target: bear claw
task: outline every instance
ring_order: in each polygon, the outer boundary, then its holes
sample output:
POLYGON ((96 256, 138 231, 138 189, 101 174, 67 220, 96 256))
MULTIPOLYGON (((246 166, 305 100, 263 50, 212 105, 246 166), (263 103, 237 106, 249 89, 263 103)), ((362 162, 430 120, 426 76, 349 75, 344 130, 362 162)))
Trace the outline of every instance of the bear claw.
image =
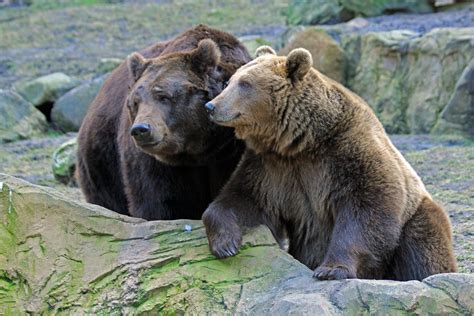
POLYGON ((336 267, 321 266, 317 268, 316 268, 314 272, 313 277, 319 280, 336 280, 347 279, 356 278, 356 274, 351 271, 348 268, 340 266, 336 267))
POLYGON ((211 251, 216 257, 220 258, 224 258, 234 256, 238 253, 241 241, 241 236, 233 236, 226 234, 222 234, 217 237, 210 243, 210 247, 211 251))

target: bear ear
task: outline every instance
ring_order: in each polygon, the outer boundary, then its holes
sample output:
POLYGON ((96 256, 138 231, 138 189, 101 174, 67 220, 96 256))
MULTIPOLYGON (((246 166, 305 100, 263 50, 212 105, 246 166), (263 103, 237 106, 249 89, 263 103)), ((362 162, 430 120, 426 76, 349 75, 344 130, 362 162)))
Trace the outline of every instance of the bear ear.
POLYGON ((213 40, 209 39, 204 39, 199 42, 198 47, 191 52, 191 60, 194 67, 199 73, 207 73, 216 67, 220 61, 221 53, 219 48, 213 40))
POLYGON ((286 63, 287 73, 289 78, 295 81, 303 79, 310 70, 312 66, 313 62, 312 57, 309 51, 303 48, 299 48, 291 51, 287 57, 286 63))
POLYGON ((257 58, 261 56, 269 54, 272 55, 276 55, 276 53, 272 47, 264 45, 266 46, 261 46, 256 49, 255 53, 255 57, 257 58))
POLYGON ((140 54, 136 52, 134 53, 133 53, 127 58, 127 62, 128 68, 133 77, 135 81, 139 78, 148 66, 150 62, 150 61, 146 59, 140 54))

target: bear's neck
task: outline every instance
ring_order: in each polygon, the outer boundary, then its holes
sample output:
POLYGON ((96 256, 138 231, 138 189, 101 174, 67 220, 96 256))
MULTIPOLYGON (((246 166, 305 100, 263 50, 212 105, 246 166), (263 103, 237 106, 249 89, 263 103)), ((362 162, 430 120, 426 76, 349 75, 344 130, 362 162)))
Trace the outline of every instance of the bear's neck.
POLYGON ((345 128, 343 121, 346 104, 346 99, 344 94, 333 82, 313 69, 303 80, 288 88, 286 92, 286 97, 275 99, 278 116, 276 120, 277 124, 276 129, 274 147, 276 152, 283 156, 295 156, 313 153, 319 151, 324 144, 329 139, 335 134, 341 132, 340 130, 345 128))

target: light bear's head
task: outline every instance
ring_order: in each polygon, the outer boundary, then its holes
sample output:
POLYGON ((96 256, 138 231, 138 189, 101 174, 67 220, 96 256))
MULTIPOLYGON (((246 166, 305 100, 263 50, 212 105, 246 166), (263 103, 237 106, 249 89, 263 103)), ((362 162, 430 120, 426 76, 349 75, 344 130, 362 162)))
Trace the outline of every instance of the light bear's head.
POLYGON ((292 133, 288 128, 292 129, 292 111, 298 111, 293 105, 294 101, 305 96, 300 94, 304 93, 305 79, 311 71, 313 62, 311 54, 305 49, 299 48, 291 51, 287 57, 277 56, 274 50, 267 46, 257 48, 256 59, 241 67, 230 79, 226 88, 216 97, 205 105, 211 120, 220 125, 235 128, 236 137, 246 140, 248 145, 260 143, 259 147, 280 147, 293 140, 293 135, 284 136, 288 132, 292 133))

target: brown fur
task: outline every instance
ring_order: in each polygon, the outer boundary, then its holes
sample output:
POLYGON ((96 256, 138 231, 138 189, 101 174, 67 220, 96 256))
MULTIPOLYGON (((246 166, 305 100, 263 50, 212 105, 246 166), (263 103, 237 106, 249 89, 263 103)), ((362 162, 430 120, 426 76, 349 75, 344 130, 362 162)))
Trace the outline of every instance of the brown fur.
POLYGON ((80 185, 88 201, 125 214, 150 219, 200 218, 206 207, 217 194, 232 172, 241 155, 243 146, 240 142, 236 141, 230 128, 220 127, 209 121, 203 105, 222 91, 224 84, 237 69, 250 60, 248 52, 232 35, 200 25, 180 34, 171 40, 159 43, 132 55, 112 73, 91 105, 79 133, 78 172, 80 185), (146 138, 131 135, 131 128, 140 125, 149 125, 150 131, 146 138))
POLYGON ((390 141, 379 121, 364 101, 352 92, 312 68, 311 54, 303 49, 293 50, 287 57, 277 57, 266 49, 267 53, 239 69, 231 79, 227 88, 211 102, 215 108, 210 117, 219 124, 235 128, 236 135, 247 143, 247 149, 235 172, 220 194, 203 215, 211 250, 218 257, 236 255, 241 242, 241 227, 266 224, 278 240, 289 236, 289 253, 314 270, 314 276, 319 279, 368 278, 388 278, 400 280, 422 279, 432 274, 457 271, 452 248, 451 226, 446 213, 434 202, 416 173, 390 141))

